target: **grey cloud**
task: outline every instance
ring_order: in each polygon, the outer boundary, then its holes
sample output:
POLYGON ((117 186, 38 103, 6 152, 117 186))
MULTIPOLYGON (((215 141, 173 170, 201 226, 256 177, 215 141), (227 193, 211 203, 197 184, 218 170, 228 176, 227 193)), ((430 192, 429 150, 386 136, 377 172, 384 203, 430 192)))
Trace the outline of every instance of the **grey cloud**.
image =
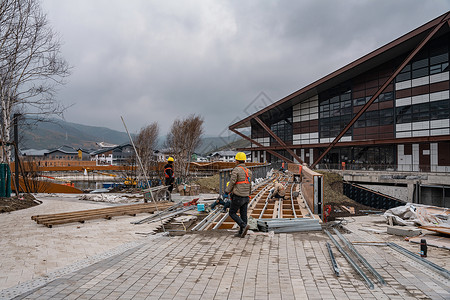
POLYGON ((129 124, 129 128, 134 131, 155 120, 159 122, 163 132, 169 128, 174 118, 196 113, 205 116, 207 134, 218 134, 236 118, 243 118, 242 108, 249 104, 262 91, 275 101, 314 81, 447 11, 449 7, 446 1, 355 1, 182 1, 131 1, 125 2, 44 0, 43 5, 55 30, 59 32, 65 42, 63 53, 75 69, 67 85, 61 88, 59 98, 65 103, 77 103, 66 114, 67 120, 84 124, 105 126, 123 131, 120 118, 122 114, 129 124))

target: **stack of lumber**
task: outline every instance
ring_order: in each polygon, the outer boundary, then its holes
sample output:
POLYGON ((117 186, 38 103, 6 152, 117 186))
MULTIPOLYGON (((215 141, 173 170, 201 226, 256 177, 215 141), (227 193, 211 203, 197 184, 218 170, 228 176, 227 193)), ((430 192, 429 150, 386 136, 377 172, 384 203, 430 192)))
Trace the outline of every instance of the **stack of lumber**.
POLYGON ((165 202, 156 202, 146 203, 127 205, 123 205, 112 207, 71 212, 53 214, 39 215, 32 216, 31 219, 50 228, 54 225, 66 224, 67 223, 79 222, 84 223, 84 221, 88 220, 105 218, 106 219, 110 219, 114 216, 129 215, 134 216, 139 213, 152 213, 158 210, 164 210, 172 206, 173 202, 163 201, 165 202))

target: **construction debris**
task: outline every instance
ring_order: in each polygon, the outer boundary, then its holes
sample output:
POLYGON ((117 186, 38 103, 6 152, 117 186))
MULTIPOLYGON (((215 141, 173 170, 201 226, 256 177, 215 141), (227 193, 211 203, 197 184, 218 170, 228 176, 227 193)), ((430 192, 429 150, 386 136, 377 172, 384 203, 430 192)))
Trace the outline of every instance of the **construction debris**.
POLYGON ((433 226, 441 224, 448 228, 448 216, 450 212, 447 208, 441 208, 432 206, 417 204, 408 203, 408 204, 390 209, 386 211, 383 215, 388 222, 392 218, 393 225, 414 226, 433 226))

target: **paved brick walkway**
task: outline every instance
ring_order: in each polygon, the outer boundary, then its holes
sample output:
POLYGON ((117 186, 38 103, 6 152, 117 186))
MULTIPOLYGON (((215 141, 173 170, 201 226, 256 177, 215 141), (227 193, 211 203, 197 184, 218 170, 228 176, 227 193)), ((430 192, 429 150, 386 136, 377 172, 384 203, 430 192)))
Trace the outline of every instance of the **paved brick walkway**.
MULTIPOLYGON (((252 234, 244 239, 236 238, 229 232, 210 233, 190 234, 177 237, 164 236, 147 240, 134 248, 96 263, 83 269, 63 276, 33 290, 16 297, 15 299, 450 299, 450 283, 441 276, 414 264, 407 258, 386 247, 380 246, 357 246, 359 251, 386 280, 387 286, 382 286, 373 279, 376 287, 371 291, 359 276, 334 248, 336 258, 341 270, 341 277, 336 277, 333 272, 325 243, 328 239, 323 232, 267 235, 252 234)), ((354 231, 346 237, 352 240, 365 240, 374 238, 361 231, 354 231)))

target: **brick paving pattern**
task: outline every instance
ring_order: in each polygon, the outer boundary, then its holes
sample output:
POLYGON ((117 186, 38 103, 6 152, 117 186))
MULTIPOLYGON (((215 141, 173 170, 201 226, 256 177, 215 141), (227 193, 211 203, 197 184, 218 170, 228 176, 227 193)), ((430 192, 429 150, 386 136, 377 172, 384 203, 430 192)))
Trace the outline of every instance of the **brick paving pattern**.
MULTIPOLYGON (((161 237, 148 240, 134 248, 96 263, 88 267, 63 276, 33 290, 18 296, 13 299, 450 299, 450 286, 448 280, 421 267, 412 265, 409 260, 388 247, 378 246, 357 246, 358 250, 383 277, 388 284, 383 286, 370 276, 375 285, 374 289, 370 290, 337 250, 333 248, 342 276, 336 277, 333 272, 325 243, 329 239, 322 232, 267 235, 252 234, 243 239, 233 237, 231 232, 189 234, 177 237, 161 237)), ((350 237, 361 240, 365 238, 364 232, 353 232, 350 237)))

